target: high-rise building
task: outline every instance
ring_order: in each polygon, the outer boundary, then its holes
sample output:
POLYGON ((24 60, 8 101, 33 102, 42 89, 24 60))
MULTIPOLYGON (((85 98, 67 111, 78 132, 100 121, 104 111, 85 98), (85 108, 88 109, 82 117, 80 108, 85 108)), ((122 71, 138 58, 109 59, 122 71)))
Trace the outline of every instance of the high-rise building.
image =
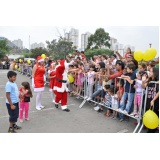
POLYGON ((87 48, 88 42, 88 38, 90 37, 91 33, 87 32, 85 34, 81 34, 81 50, 83 51, 87 48))
POLYGON ((12 48, 16 48, 17 46, 9 40, 8 39, 4 37, 0 37, 0 40, 7 40, 7 45, 12 48))
POLYGON ((118 46, 117 43, 117 39, 116 39, 112 37, 110 37, 110 44, 111 44, 110 48, 111 50, 115 50, 118 46))
POLYGON ((44 45, 41 41, 40 43, 35 43, 31 44, 31 49, 40 48, 40 47, 45 48, 45 43, 44 45))
POLYGON ((65 37, 67 41, 72 42, 73 42, 73 46, 77 48, 78 48, 78 46, 79 40, 78 42, 79 36, 79 30, 78 29, 70 28, 72 29, 68 32, 70 33, 65 33, 65 37))
POLYGON ((11 42, 16 45, 19 49, 23 49, 23 41, 21 39, 17 39, 19 40, 15 40, 11 42))

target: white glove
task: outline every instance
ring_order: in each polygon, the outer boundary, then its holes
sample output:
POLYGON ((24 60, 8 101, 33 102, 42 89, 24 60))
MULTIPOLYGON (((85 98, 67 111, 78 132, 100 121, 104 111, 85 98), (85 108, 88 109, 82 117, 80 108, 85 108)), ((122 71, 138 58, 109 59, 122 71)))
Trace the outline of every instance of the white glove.
POLYGON ((34 89, 35 88, 34 79, 33 77, 32 79, 32 88, 34 89))
POLYGON ((46 76, 44 74, 44 82, 46 82, 46 76))

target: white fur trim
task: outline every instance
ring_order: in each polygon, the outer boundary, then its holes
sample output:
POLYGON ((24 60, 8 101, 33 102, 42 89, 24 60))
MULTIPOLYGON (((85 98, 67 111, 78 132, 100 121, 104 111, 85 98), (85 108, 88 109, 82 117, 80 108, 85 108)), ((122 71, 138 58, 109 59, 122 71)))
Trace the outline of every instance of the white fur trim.
POLYGON ((34 92, 37 92, 44 91, 44 87, 40 88, 34 88, 34 92))
POLYGON ((35 86, 34 82, 34 78, 32 78, 32 88, 34 89, 35 86))
POLYGON ((51 89, 48 90, 51 92, 53 92, 53 90, 51 89))
POLYGON ((67 105, 63 106, 61 106, 62 111, 63 110, 67 109, 67 105))
POLYGON ((68 90, 67 86, 63 86, 64 83, 62 83, 62 87, 60 88, 56 86, 54 86, 53 90, 56 90, 58 92, 64 92, 64 91, 68 92, 68 90))
POLYGON ((42 59, 38 60, 38 62, 43 62, 44 60, 45 59, 42 59))

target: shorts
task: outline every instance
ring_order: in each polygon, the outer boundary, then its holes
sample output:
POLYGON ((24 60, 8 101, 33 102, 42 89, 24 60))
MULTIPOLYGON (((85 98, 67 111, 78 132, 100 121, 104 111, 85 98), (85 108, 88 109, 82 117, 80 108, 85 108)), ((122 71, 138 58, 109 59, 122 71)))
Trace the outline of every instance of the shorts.
POLYGON ((134 101, 134 105, 136 105, 140 106, 141 104, 141 95, 135 95, 134 101))
POLYGON ((16 106, 17 107, 13 110, 12 111, 10 104, 6 103, 7 108, 8 110, 9 118, 9 122, 17 122, 17 120, 19 116, 19 103, 16 103, 12 104, 16 106))

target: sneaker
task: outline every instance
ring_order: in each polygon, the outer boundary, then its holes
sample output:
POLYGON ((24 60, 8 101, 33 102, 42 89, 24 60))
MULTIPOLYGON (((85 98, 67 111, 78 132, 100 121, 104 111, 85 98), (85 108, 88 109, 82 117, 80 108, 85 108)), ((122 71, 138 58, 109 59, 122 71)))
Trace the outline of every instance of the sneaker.
POLYGON ((116 120, 117 118, 118 117, 114 116, 113 120, 116 120))
POLYGON ((9 127, 8 132, 9 133, 17 133, 14 129, 13 127, 9 127))
POLYGON ((36 107, 37 110, 43 110, 39 107, 36 107))
POLYGON ((24 120, 20 119, 20 122, 23 123, 23 121, 24 120))
POLYGON ((139 115, 137 114, 136 113, 135 118, 139 118, 139 115))
POLYGON ((27 121, 31 120, 29 118, 25 118, 26 122, 27 121))
POLYGON ((98 111, 99 110, 99 106, 97 106, 93 108, 95 109, 93 110, 98 111))
POLYGON ((19 130, 23 128, 15 124, 14 125, 14 130, 19 130))
POLYGON ((45 108, 45 107, 41 105, 40 107, 41 109, 45 108))
POLYGON ((124 120, 122 119, 118 120, 121 122, 124 120))
POLYGON ((112 120, 115 116, 113 115, 111 116, 112 120))
POLYGON ((124 114, 128 114, 128 113, 125 109, 123 112, 124 114))
POLYGON ((99 113, 103 112, 103 109, 99 108, 97 112, 99 112, 99 113))
POLYGON ((80 96, 77 96, 76 99, 80 99, 80 96))
POLYGON ((90 97, 86 100, 89 101, 93 98, 90 97))

